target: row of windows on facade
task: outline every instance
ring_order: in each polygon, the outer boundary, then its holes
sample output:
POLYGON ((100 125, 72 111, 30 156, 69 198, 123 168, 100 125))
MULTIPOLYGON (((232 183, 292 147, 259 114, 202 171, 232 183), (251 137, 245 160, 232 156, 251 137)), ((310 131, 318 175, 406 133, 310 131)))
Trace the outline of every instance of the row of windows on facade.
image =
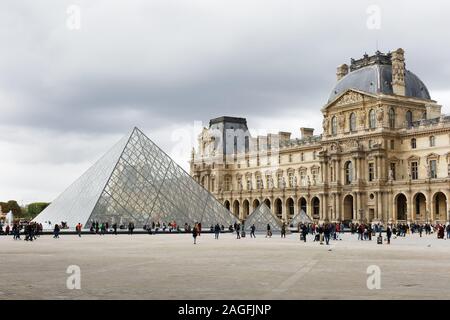
MULTIPOLYGON (((282 173, 277 174, 277 188, 290 187, 296 187, 297 185, 296 178, 294 172, 288 172, 288 181, 286 184, 282 173)), ((353 161, 349 161, 344 164, 345 184, 350 184, 354 181, 353 161)), ((271 176, 266 176, 266 182, 264 186, 261 176, 257 175, 256 178, 256 183, 257 189, 262 189, 266 188, 275 187, 271 180, 271 176)), ((419 180, 419 165, 417 161, 412 161, 410 164, 409 177, 413 180, 419 180)), ((428 178, 434 179, 437 178, 437 160, 430 160, 428 168, 428 178)), ((376 171, 374 162, 368 162, 368 169, 367 178, 370 183, 376 179, 376 171)), ((306 171, 300 171, 300 186, 307 186, 309 177, 306 175, 306 171)), ((224 181, 224 191, 231 191, 232 185, 232 179, 230 176, 226 176, 224 181)), ((396 180, 396 163, 392 162, 390 165, 389 179, 396 180)), ((317 183, 319 169, 312 169, 311 172, 313 185, 317 183)), ((246 181, 246 190, 252 190, 253 188, 252 178, 248 178, 246 181)), ((336 182, 336 177, 332 166, 330 166, 330 176, 331 182, 336 182)), ((238 188, 243 188, 242 179, 238 177, 237 183, 238 188)), ((214 192, 214 179, 211 186, 212 191, 214 192)), ((448 176, 450 176, 450 163, 448 166, 448 176)))
MULTIPOLYGON (((376 113, 374 109, 370 109, 368 117, 369 129, 376 129, 376 113)), ((395 128, 396 116, 394 108, 390 108, 388 114, 388 118, 389 126, 391 129, 395 128)), ((356 131, 356 115, 353 111, 349 116, 349 128, 350 132, 356 131)), ((408 110, 405 115, 405 120, 407 127, 411 127, 413 123, 413 116, 412 111, 408 110)), ((333 116, 331 120, 331 131, 332 135, 337 135, 337 117, 333 116)), ((421 119, 426 119, 426 112, 424 112, 421 119)))

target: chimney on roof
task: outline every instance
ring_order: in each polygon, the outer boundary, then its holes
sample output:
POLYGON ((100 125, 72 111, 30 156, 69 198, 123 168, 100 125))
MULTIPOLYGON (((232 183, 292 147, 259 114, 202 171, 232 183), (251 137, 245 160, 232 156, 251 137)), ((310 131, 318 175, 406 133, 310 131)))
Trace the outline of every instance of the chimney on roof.
POLYGON ((392 82, 393 94, 405 96, 405 63, 404 50, 400 48, 392 52, 392 59, 391 57, 392 64, 392 82))
POLYGON ((301 139, 302 139, 313 136, 314 130, 313 128, 308 128, 302 127, 300 128, 301 134, 301 139))
POLYGON ((349 68, 347 64, 343 64, 339 66, 338 65, 336 74, 337 78, 337 81, 341 80, 342 78, 348 74, 349 68))

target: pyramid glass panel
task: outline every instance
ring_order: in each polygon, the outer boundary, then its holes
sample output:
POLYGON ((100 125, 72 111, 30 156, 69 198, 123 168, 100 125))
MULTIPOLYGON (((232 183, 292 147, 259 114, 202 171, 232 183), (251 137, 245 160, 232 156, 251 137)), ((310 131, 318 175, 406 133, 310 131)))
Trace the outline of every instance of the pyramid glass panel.
POLYGON ((300 224, 308 224, 313 223, 313 220, 303 211, 305 210, 301 210, 296 216, 294 216, 290 223, 290 224, 293 228, 297 228, 299 225, 300 224))
POLYGON ((266 232, 268 223, 270 226, 272 232, 280 232, 283 224, 281 220, 273 214, 270 208, 264 203, 263 203, 253 211, 248 217, 245 221, 245 229, 250 231, 251 226, 254 224, 257 232, 266 232))
POLYGON ((40 222, 51 217, 53 222, 67 221, 70 228, 74 228, 77 223, 81 222, 86 229, 95 221, 126 225, 130 222, 134 223, 136 228, 141 228, 154 222, 166 223, 175 221, 182 226, 186 223, 192 225, 196 222, 201 222, 205 228, 217 223, 227 227, 235 222, 235 217, 205 189, 200 185, 136 127, 131 134, 123 139, 45 210, 35 220, 40 222))

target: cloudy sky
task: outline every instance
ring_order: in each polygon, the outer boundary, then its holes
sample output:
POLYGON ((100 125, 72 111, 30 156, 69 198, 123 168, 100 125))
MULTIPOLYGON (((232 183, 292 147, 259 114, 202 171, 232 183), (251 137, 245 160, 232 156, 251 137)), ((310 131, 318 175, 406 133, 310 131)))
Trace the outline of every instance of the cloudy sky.
POLYGON ((207 125, 209 118, 225 115, 246 117, 250 128, 258 133, 288 131, 299 137, 299 127, 310 126, 321 132, 321 111, 335 82, 336 66, 375 50, 388 51, 401 47, 406 51, 407 66, 425 82, 433 98, 443 105, 443 112, 450 112, 450 44, 448 40, 450 5, 449 1, 375 1, 221 0, 75 0, 31 1, 3 0, 0 15, 0 122, 0 200, 16 199, 21 203, 52 200, 130 129, 136 125, 186 168, 191 148, 202 125, 207 125))

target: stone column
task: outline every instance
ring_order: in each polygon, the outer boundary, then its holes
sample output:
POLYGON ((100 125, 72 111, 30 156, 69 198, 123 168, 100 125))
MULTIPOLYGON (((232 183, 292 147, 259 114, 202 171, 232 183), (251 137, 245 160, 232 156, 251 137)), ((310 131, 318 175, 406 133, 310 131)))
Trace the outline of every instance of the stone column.
POLYGON ((341 210, 341 197, 340 193, 336 193, 336 209, 335 214, 337 222, 338 221, 342 221, 341 210))

